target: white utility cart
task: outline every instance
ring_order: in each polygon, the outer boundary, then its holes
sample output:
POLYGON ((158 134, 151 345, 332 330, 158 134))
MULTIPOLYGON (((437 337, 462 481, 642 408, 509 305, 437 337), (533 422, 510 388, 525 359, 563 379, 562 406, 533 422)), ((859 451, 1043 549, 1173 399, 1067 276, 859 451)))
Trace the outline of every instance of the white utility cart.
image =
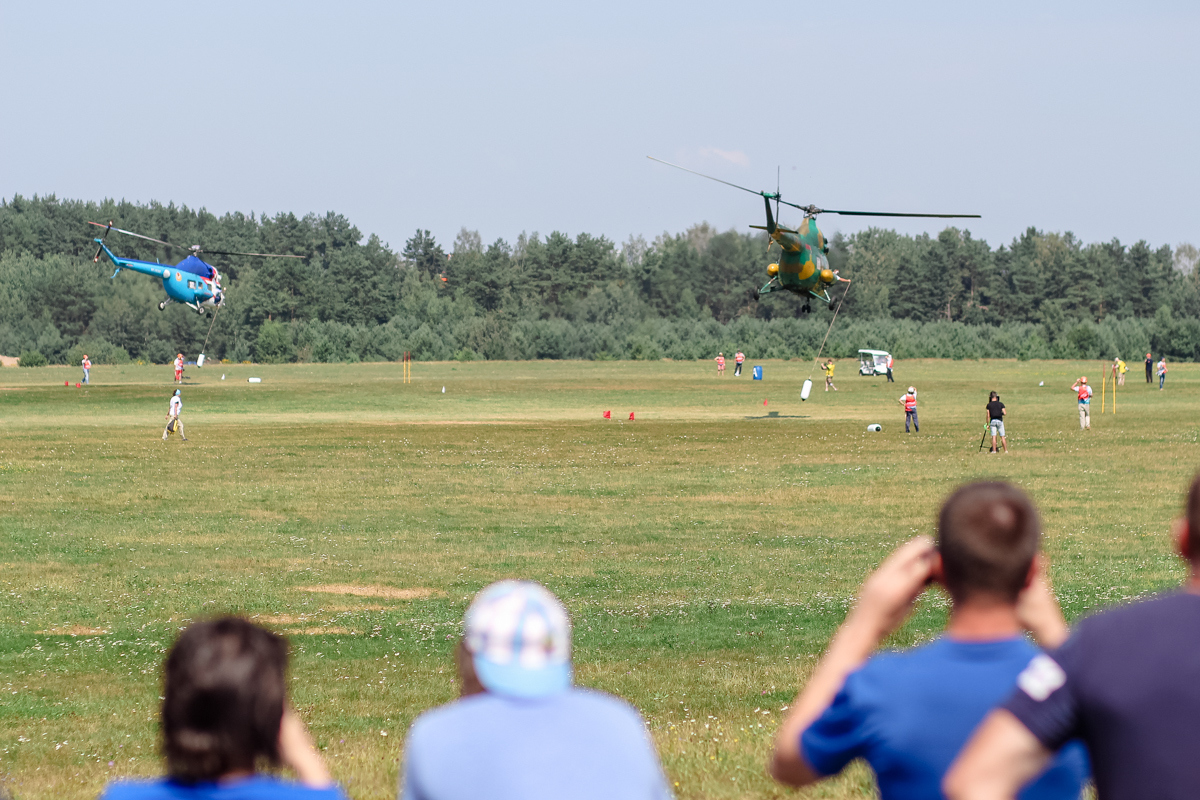
POLYGON ((861 349, 858 351, 860 359, 860 376, 887 375, 887 366, 890 355, 887 351, 865 349, 861 349))

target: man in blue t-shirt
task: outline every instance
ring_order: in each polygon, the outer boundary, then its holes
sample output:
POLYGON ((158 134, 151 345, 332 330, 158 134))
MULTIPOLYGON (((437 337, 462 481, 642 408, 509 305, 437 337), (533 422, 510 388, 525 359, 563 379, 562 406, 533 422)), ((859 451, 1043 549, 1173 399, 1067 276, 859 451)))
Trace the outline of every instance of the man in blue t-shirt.
POLYGON ((563 605, 547 589, 533 582, 506 580, 483 589, 468 610, 457 655, 463 698, 419 716, 409 731, 401 787, 401 800, 559 800, 564 797, 579 800, 668 800, 671 796, 655 751, 640 715, 629 705, 604 693, 573 688, 570 655, 570 625, 563 605))
MULTIPOLYGON (((833 639, 779 731, 771 771, 783 783, 801 787, 835 774, 856 758, 863 758, 874 769, 883 800, 940 798, 942 777, 978 723, 1012 691, 1021 670, 1039 651, 1021 635, 1027 629, 1044 647, 1060 644, 1069 633, 1037 559, 1040 530, 1036 512, 1021 490, 1004 483, 978 483, 959 488, 943 505, 938 520, 936 543, 922 536, 899 547, 864 583, 857 603, 833 639), (917 599, 932 581, 945 586, 953 603, 944 636, 907 652, 872 655, 883 639, 902 625, 917 599)), ((1062 755, 1020 795, 1028 800, 1077 799, 1088 769, 1082 748, 1077 745, 1062 755)))
POLYGON ((1200 475, 1191 483, 1185 518, 1176 524, 1176 549, 1189 562, 1190 576, 1183 590, 1103 612, 1083 620, 1067 642, 1057 650, 1033 659, 1017 680, 1017 689, 1003 706, 989 715, 946 778, 947 795, 957 799, 1012 798, 1017 787, 1043 766, 1065 742, 1077 736, 1086 744, 1094 767, 1097 793, 1101 800, 1180 800, 1200 797, 1200 567, 1200 475))

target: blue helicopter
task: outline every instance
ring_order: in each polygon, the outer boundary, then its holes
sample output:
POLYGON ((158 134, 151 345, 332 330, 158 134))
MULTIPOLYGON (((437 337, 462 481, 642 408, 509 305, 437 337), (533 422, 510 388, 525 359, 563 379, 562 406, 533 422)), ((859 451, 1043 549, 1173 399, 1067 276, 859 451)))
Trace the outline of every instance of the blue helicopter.
POLYGON ((99 246, 93 259, 94 263, 99 261, 101 253, 105 254, 116 267, 112 279, 124 268, 161 279, 168 298, 158 304, 159 309, 163 310, 172 302, 183 304, 196 311, 203 317, 210 309, 217 309, 224 305, 225 293, 221 285, 218 271, 199 257, 202 252, 214 255, 237 255, 280 258, 304 258, 304 256, 276 254, 202 250, 199 245, 185 247, 115 227, 111 220, 107 225, 90 221, 87 223, 105 229, 103 236, 93 239, 99 246), (165 265, 160 263, 118 257, 105 245, 104 240, 111 231, 131 236, 189 252, 188 256, 175 265, 165 265))

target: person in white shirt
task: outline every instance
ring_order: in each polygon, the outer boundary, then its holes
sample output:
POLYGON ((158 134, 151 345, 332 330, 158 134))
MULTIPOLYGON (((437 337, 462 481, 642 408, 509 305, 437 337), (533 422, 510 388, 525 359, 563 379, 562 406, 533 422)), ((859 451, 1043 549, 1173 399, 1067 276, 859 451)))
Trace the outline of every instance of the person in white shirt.
POLYGON ((169 435, 177 430, 180 434, 183 441, 188 441, 186 436, 181 418, 182 403, 180 390, 176 389, 170 400, 169 412, 166 417, 167 423, 162 436, 163 441, 166 441, 169 435))
POLYGON ((83 384, 89 384, 90 370, 92 364, 87 354, 84 354, 81 363, 83 374, 83 384))

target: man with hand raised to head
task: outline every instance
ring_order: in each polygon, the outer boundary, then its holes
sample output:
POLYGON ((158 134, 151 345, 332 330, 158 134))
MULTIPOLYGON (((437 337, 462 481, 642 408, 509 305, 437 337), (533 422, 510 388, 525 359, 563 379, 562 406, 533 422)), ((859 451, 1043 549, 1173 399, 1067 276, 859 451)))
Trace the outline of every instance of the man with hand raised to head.
MULTIPOLYGON (((992 482, 962 486, 947 499, 939 514, 936 542, 921 536, 897 548, 863 584, 857 602, 836 634, 778 732, 770 771, 777 780, 799 788, 835 774, 856 758, 864 758, 875 772, 883 800, 940 797, 943 775, 980 721, 1012 692, 1020 672, 1039 651, 1022 636, 1028 630, 1042 647, 1055 647, 1067 638, 1068 629, 1046 580, 1043 561, 1038 557, 1040 526, 1035 510, 1022 492, 1009 484, 992 482), (929 644, 903 652, 874 654, 882 641, 904 623, 916 600, 933 581, 942 585, 951 595, 952 607, 944 634, 929 644)), ((1036 800, 1077 798, 1087 773, 1086 756, 1077 743, 1037 773, 1021 797, 1036 800)))
POLYGON ((1187 497, 1185 518, 1175 523, 1175 548, 1188 563, 1189 573, 1183 589, 1084 618, 1064 646, 1032 660, 1020 676, 1013 696, 986 718, 948 774, 943 788, 953 800, 1013 798, 1021 785, 1050 761, 1068 740, 1078 737, 1086 744, 1094 767, 1099 800, 1141 799, 1178 800, 1200 796, 1200 510, 1200 478, 1194 478, 1187 497))

